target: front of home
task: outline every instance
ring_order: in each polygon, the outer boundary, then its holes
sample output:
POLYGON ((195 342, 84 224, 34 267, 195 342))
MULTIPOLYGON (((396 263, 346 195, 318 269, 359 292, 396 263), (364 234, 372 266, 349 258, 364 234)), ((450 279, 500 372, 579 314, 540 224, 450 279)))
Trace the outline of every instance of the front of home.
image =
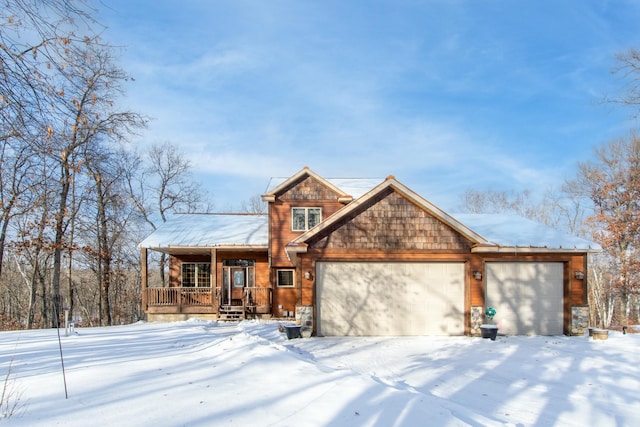
POLYGON ((501 333, 517 335, 544 335, 583 334, 587 324, 587 255, 598 247, 582 239, 565 235, 520 217, 505 215, 449 215, 392 177, 381 180, 355 179, 326 179, 306 167, 287 179, 274 180, 262 199, 269 204, 267 215, 223 214, 175 215, 141 243, 143 279, 142 301, 148 320, 177 320, 192 317, 222 319, 253 317, 281 318, 299 322, 305 332, 319 336, 406 335, 478 335, 486 306, 494 307, 498 313, 494 319, 501 333), (169 283, 167 287, 148 287, 148 251, 162 252, 169 256, 169 283))

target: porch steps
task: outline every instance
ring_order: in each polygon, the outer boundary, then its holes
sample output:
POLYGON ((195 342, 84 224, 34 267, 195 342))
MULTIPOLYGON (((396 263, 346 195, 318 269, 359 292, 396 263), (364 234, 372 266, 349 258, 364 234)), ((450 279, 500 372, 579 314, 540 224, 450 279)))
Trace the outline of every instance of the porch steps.
POLYGON ((224 306, 223 304, 220 308, 218 320, 225 321, 237 321, 246 319, 245 312, 242 306, 224 306))

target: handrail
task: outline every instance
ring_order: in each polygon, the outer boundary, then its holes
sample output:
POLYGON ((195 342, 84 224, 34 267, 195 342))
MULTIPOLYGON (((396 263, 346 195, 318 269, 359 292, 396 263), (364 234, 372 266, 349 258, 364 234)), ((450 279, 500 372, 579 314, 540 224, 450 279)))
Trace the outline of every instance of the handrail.
POLYGON ((246 305, 250 307, 265 306, 271 306, 271 299, 272 294, 271 292, 271 288, 248 287, 244 289, 243 300, 246 305))
MULTIPOLYGON (((153 288, 147 288, 147 295, 149 306, 191 305, 212 305, 217 302, 222 303, 222 287, 210 288, 153 288)), ((243 303, 250 307, 257 306, 270 306, 272 298, 271 288, 244 288, 242 297, 243 303)))
MULTIPOLYGON (((148 306, 216 306, 219 312, 220 305, 223 303, 223 288, 219 287, 211 288, 163 287, 151 287, 146 289, 148 302, 148 306)), ((272 289, 268 287, 247 287, 243 289, 242 303, 243 309, 261 307, 264 309, 270 309, 272 302, 272 289)))
POLYGON ((182 288, 178 287, 166 288, 158 288, 153 287, 147 288, 148 306, 173 306, 177 305, 181 306, 185 305, 190 306, 211 306, 213 303, 213 297, 212 288, 182 288))

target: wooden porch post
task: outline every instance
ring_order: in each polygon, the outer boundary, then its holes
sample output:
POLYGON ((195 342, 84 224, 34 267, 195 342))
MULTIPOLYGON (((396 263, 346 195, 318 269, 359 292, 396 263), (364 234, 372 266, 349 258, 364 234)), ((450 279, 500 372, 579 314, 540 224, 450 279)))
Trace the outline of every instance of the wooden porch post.
POLYGON ((220 304, 216 297, 217 285, 217 248, 212 248, 211 251, 210 258, 211 266, 210 270, 211 278, 211 284, 212 300, 211 298, 212 303, 216 309, 216 310, 219 315, 219 310, 220 304))
POLYGON ((147 248, 141 248, 141 299, 142 309, 145 314, 148 309, 148 300, 147 296, 148 280, 148 265, 147 248))

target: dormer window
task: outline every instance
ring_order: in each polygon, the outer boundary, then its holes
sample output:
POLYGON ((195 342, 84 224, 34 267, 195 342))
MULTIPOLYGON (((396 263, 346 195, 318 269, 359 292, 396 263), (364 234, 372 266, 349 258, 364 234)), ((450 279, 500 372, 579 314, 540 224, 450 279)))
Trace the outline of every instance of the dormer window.
POLYGON ((315 207, 304 208, 300 207, 293 207, 291 213, 292 211, 292 231, 306 231, 312 228, 321 222, 322 218, 322 212, 321 208, 315 207))

